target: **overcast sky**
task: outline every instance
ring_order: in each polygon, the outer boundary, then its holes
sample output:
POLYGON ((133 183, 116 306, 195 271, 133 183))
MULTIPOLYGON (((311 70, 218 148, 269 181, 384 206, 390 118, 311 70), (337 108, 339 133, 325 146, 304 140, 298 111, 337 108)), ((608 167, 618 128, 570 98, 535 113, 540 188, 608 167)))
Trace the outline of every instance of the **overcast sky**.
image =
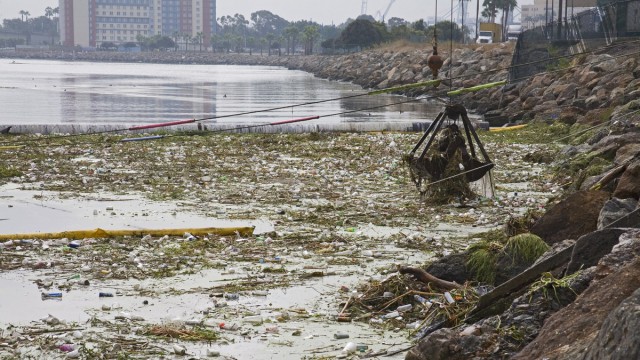
MULTIPOLYGON (((217 0, 218 17, 238 13, 242 14, 249 18, 250 14, 258 10, 268 10, 290 21, 301 20, 312 20, 318 23, 327 25, 333 23, 337 25, 344 22, 348 17, 355 18, 361 13, 362 0, 217 0)), ((393 17, 399 17, 409 21, 413 21, 433 16, 435 8, 435 0, 396 0, 391 7, 386 19, 393 17)), ((0 0, 0 19, 20 17, 19 10, 29 11, 32 17, 44 15, 44 10, 47 6, 58 7, 59 0, 0 0)), ((383 13, 391 1, 387 0, 368 0, 368 14, 375 16, 378 12, 383 13)), ((449 11, 451 0, 438 0, 438 16, 444 16, 449 11)), ((471 0, 468 15, 475 16, 476 1, 471 0)), ((532 3, 532 0, 518 0, 520 4, 532 3)), ((454 8, 458 1, 454 0, 454 8)))

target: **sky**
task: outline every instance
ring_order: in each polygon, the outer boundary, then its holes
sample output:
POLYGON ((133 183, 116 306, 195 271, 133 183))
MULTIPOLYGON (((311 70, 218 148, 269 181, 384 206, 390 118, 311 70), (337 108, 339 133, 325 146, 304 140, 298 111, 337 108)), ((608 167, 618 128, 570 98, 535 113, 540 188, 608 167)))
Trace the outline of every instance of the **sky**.
MULTIPOLYGON (((248 19, 251 13, 260 10, 267 10, 290 21, 303 20, 311 20, 324 25, 334 24, 339 25, 349 18, 354 18, 361 14, 362 0, 217 0, 217 16, 227 15, 242 14, 248 19)), ((393 17, 399 17, 409 21, 415 21, 422 18, 426 18, 434 14, 436 0, 396 0, 391 7, 386 19, 393 17)), ((29 11, 33 17, 44 15, 44 10, 47 6, 58 7, 59 0, 0 0, 0 19, 20 17, 19 10, 29 11)), ((376 17, 377 12, 384 13, 391 0, 367 0, 367 13, 376 17)), ((452 1, 438 0, 438 16, 442 17, 448 12, 452 1)), ((475 1, 471 1, 469 8, 469 16, 475 16, 475 1)), ((532 0, 519 0, 520 4, 532 3, 532 0)), ((457 5, 457 0, 453 3, 457 5)))

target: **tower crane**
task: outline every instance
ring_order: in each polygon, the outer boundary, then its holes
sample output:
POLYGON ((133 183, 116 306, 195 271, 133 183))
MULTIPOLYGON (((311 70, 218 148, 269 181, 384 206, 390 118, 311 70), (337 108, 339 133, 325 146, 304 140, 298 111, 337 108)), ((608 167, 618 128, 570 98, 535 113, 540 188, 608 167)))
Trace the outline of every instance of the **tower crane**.
POLYGON ((383 23, 388 14, 392 6, 395 2, 397 0, 390 0, 390 1, 386 9, 383 14, 380 10, 376 14, 376 18, 383 23))

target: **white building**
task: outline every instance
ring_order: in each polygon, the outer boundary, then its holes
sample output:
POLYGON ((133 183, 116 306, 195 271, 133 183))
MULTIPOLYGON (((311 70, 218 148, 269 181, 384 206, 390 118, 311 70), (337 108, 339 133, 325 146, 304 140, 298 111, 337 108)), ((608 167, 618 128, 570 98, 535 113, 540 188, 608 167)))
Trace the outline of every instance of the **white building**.
POLYGON ((211 36, 216 30, 216 0, 60 0, 59 7, 60 11, 61 43, 65 46, 99 47, 103 42, 110 42, 118 45, 130 42, 137 42, 139 38, 160 35, 189 37, 203 36, 204 44, 208 44, 211 36))

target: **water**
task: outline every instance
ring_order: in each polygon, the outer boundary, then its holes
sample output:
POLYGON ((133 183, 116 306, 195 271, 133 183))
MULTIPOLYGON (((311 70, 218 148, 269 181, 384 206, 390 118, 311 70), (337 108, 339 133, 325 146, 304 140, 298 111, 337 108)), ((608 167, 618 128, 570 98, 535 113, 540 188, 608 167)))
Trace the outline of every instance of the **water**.
POLYGON ((362 96, 297 107, 291 105, 345 97, 365 93, 360 87, 351 84, 319 79, 308 73, 275 67, 215 65, 177 65, 130 63, 101 63, 2 59, 0 63, 0 98, 2 117, 0 126, 43 125, 80 127, 98 125, 116 128, 189 119, 211 119, 201 122, 208 126, 236 124, 258 124, 318 115, 322 118, 308 123, 316 124, 363 123, 401 123, 422 122, 432 119, 442 109, 440 104, 423 101, 340 115, 335 114, 406 101, 407 98, 389 95, 362 96), (233 115, 255 111, 255 113, 239 116, 233 115), (265 112, 260 110, 287 107, 265 112))

